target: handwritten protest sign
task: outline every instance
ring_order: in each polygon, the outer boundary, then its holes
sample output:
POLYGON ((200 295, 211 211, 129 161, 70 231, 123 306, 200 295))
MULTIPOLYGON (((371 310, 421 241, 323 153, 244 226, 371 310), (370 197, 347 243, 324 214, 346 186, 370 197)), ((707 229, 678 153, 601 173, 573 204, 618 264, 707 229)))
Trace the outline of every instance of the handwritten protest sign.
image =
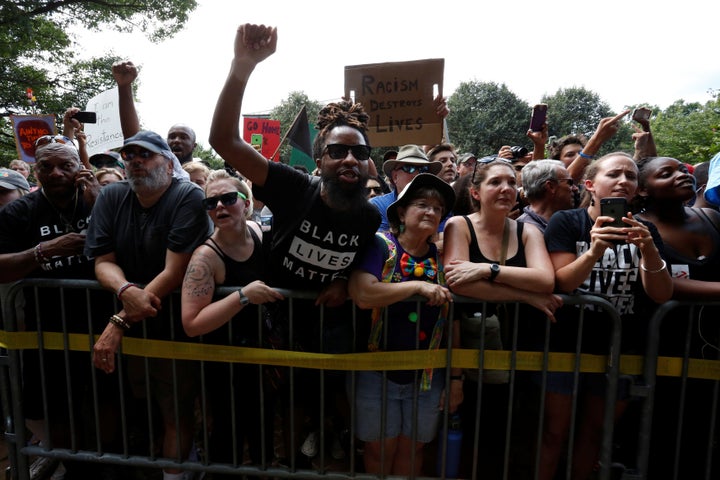
POLYGON ((122 146, 124 140, 121 127, 118 104, 118 91, 116 86, 95 96, 87 103, 86 110, 96 112, 97 118, 97 123, 88 123, 84 124, 84 130, 87 136, 87 147, 88 155, 92 156, 94 154, 117 148, 122 146))
MULTIPOLYGON (((244 117, 243 124, 244 124, 243 139, 249 143, 251 142, 252 134, 262 134, 262 147, 260 151, 264 157, 269 159, 277 150, 280 143, 280 121, 257 117, 244 117)), ((279 152, 273 160, 279 162, 279 152)))
POLYGON ((55 115, 10 115, 11 119, 19 158, 30 163, 35 163, 35 143, 36 139, 44 135, 53 134, 57 132, 55 119, 55 115))
POLYGON ((428 59, 414 61, 345 66, 345 96, 363 104, 370 117, 370 128, 368 132, 372 146, 395 146, 407 144, 438 144, 442 139, 443 128, 442 120, 437 114, 433 105, 434 89, 442 96, 444 59, 428 59))

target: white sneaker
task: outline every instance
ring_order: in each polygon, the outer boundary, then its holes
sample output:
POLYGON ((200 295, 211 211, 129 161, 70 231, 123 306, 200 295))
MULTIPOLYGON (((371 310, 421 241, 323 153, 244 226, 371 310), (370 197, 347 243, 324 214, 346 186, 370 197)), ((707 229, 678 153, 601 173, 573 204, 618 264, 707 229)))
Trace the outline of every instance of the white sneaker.
POLYGON ((313 431, 307 437, 303 443, 301 447, 301 452, 305 455, 309 457, 315 457, 318 452, 318 433, 313 431))

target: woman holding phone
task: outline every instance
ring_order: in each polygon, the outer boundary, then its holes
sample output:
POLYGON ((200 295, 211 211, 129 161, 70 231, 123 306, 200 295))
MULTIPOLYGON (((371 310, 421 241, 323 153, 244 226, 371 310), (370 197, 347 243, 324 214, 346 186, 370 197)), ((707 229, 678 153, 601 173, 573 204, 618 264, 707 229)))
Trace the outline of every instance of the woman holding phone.
MULTIPOLYGON (((555 272, 556 287, 561 293, 581 292, 606 297, 619 313, 622 321, 623 352, 643 352, 647 322, 656 304, 667 301, 672 295, 673 287, 666 263, 661 256, 662 242, 656 228, 651 223, 638 220, 628 211, 622 219, 624 227, 608 226, 615 218, 601 214, 602 199, 611 197, 624 198, 629 204, 636 194, 638 187, 638 167, 630 156, 621 151, 602 156, 587 167, 584 183, 585 191, 581 208, 556 212, 550 220, 545 233, 546 243, 555 272)), ((579 416, 572 461, 572 479, 588 479, 597 460, 602 434, 605 380, 603 374, 581 374, 579 388, 581 399, 578 408, 579 416)), ((569 433, 572 408, 573 373, 549 372, 547 385, 544 429, 541 450, 540 479, 552 479, 569 433)), ((602 310, 585 305, 582 347, 582 353, 606 353, 609 345, 610 320, 602 310)), ((557 323, 551 329, 551 351, 574 351, 579 313, 578 308, 564 308, 556 312, 557 323)), ((619 385, 616 418, 623 412, 627 404, 627 386, 619 385)))

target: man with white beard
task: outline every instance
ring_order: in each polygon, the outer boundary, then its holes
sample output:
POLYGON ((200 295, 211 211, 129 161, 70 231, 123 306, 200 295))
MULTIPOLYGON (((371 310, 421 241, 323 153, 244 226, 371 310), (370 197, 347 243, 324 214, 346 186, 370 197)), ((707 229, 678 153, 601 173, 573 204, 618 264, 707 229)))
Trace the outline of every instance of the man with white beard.
MULTIPOLYGON (((135 324, 147 319, 145 327, 148 338, 179 341, 187 340, 182 327, 178 297, 170 298, 170 293, 180 287, 192 253, 212 232, 212 225, 202 205, 204 194, 194 183, 172 177, 176 159, 165 140, 154 132, 141 131, 126 140, 120 152, 125 163, 127 180, 110 184, 103 189, 95 205, 86 240, 86 253, 95 257, 95 274, 100 283, 115 294, 122 305, 122 310, 112 317, 94 347, 93 363, 108 374, 115 369, 117 352, 124 335, 142 336, 143 327, 135 324)), ((158 403, 163 419, 163 456, 170 458, 187 458, 192 442, 193 401, 199 389, 196 362, 175 361, 177 385, 174 385, 172 360, 150 358, 148 372, 143 368, 144 357, 126 356, 128 377, 134 394, 139 397, 143 392, 147 372, 152 398, 158 403), (174 391, 177 387, 179 426, 175 422, 174 391)), ((165 480, 180 478, 181 470, 167 469, 163 472, 165 480)))

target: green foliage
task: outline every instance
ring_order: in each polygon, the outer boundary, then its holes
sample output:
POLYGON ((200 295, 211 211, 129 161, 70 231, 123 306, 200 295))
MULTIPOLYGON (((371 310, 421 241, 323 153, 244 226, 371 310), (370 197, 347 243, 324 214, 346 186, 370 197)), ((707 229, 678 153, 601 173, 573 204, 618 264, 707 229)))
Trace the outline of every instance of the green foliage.
POLYGON ((505 84, 499 85, 494 82, 462 82, 457 89, 448 99, 448 106, 451 112, 447 119, 450 140, 459 152, 470 151, 480 156, 494 154, 504 145, 521 145, 526 146, 530 143, 526 136, 531 107, 519 98, 507 88, 505 84))
POLYGON ((709 101, 704 105, 697 103, 686 103, 682 100, 677 101, 654 118, 651 123, 653 134, 659 155, 676 158, 684 162, 695 164, 708 160, 720 150, 720 91, 712 91, 714 99, 709 101))
POLYGON ((0 164, 5 164, 17 155, 11 125, 6 118, 13 114, 45 113, 61 116, 68 107, 85 105, 90 98, 114 85, 109 66, 119 58, 111 52, 101 58, 78 60, 75 51, 83 51, 68 32, 82 28, 90 30, 112 29, 118 31, 143 33, 152 41, 158 42, 175 34, 184 26, 190 13, 198 6, 196 0, 117 0, 111 3, 102 1, 4 0, 0 11, 0 164), (37 105, 29 106, 26 96, 26 88, 32 88, 37 99, 37 105))
MULTIPOLYGON (((305 104, 307 111, 307 115, 311 131, 313 130, 320 110, 324 105, 316 101, 310 100, 304 92, 294 91, 289 94, 287 99, 283 101, 270 112, 270 118, 274 120, 279 120, 281 127, 281 137, 282 139, 292 124, 296 116, 305 104)), ((283 163, 288 163, 291 153, 292 148, 287 141, 281 146, 280 153, 280 158, 283 163)))

